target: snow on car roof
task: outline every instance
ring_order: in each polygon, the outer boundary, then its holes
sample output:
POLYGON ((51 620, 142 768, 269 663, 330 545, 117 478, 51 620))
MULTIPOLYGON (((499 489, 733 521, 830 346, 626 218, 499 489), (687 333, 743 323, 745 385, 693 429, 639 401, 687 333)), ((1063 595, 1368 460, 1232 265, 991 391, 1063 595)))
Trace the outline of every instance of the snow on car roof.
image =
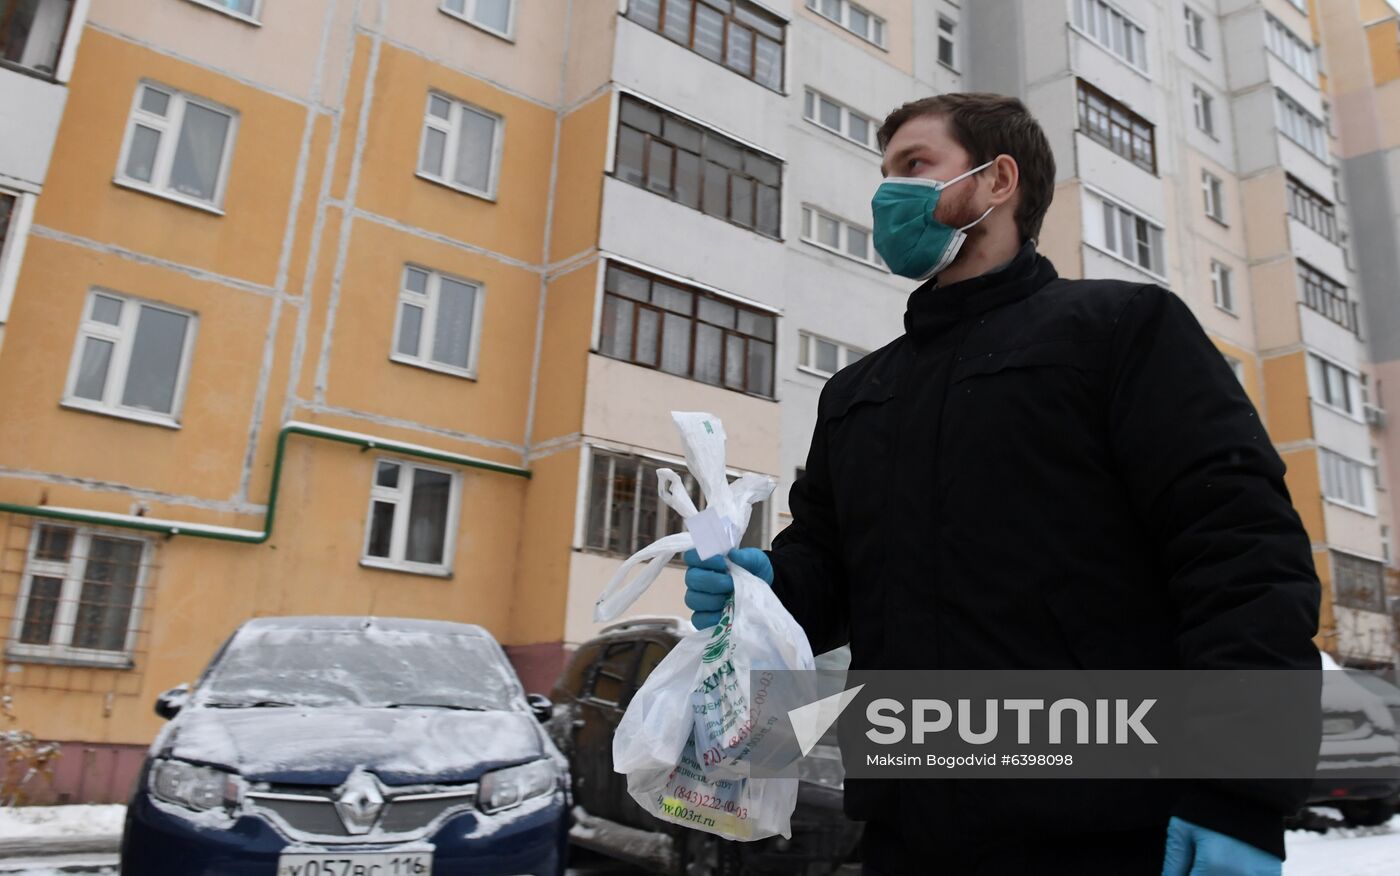
POLYGON ((485 638, 494 638, 488 631, 478 625, 438 620, 411 618, 368 616, 278 616, 253 618, 244 623, 243 628, 253 630, 286 629, 317 630, 341 630, 348 631, 374 629, 390 632, 433 632, 445 634, 477 636, 485 638))

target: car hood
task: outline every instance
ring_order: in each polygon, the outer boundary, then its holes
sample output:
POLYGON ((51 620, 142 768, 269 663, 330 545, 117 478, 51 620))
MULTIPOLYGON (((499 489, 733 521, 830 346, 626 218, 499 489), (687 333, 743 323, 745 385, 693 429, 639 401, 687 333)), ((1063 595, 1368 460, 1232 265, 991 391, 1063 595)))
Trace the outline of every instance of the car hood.
POLYGON ((251 781, 336 786, 358 767, 363 767, 390 785, 472 781, 491 769, 545 756, 537 721, 530 714, 505 711, 474 712, 437 709, 337 707, 332 708, 276 707, 233 709, 191 708, 179 715, 162 741, 160 754, 236 771, 251 781))

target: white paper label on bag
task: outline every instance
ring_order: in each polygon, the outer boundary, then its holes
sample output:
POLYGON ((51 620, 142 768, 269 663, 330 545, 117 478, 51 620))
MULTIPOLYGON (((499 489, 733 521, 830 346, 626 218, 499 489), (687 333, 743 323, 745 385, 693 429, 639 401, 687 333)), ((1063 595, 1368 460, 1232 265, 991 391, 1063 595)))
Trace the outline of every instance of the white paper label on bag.
POLYGON ((694 538, 695 548, 701 560, 720 555, 724 555, 739 544, 735 533, 736 527, 727 519, 722 517, 714 507, 710 507, 684 520, 684 525, 694 538))

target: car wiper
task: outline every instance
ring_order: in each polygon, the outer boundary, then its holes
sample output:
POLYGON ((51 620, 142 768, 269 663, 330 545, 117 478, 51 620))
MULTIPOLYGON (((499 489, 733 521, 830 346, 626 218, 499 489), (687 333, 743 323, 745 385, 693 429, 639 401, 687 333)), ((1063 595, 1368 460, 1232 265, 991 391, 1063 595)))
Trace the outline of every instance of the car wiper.
POLYGON ((272 700, 260 700, 251 702, 237 701, 216 701, 205 703, 206 707, 217 708, 254 708, 277 707, 294 707, 298 704, 288 702, 272 700))
POLYGON ((384 708, 440 708, 452 710, 473 711, 487 711, 486 707, 438 702, 397 702, 388 704, 384 708))

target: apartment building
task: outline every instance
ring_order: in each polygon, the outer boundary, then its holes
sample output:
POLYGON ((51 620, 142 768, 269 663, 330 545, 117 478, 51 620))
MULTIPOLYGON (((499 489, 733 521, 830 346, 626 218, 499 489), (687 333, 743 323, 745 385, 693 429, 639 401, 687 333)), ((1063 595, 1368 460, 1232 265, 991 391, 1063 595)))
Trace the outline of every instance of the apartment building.
MULTIPOLYGON (((622 558, 681 525, 657 500, 656 469, 685 465, 669 410, 709 410, 727 423, 731 471, 771 474, 780 486, 755 515, 744 543, 764 546, 787 521, 786 491, 805 458, 821 387, 831 374, 898 335, 911 282, 892 276, 874 251, 868 201, 880 179, 875 130, 889 109, 917 96, 969 88, 1020 94, 1038 113, 1056 150, 1061 177, 1041 245, 1063 274, 1160 282, 1189 301, 1268 420, 1330 591, 1323 644, 1355 662, 1389 660, 1350 628, 1381 629, 1384 605, 1363 599, 1386 555, 1370 443, 1382 444, 1364 393, 1366 329, 1346 240, 1338 140, 1318 131, 1329 100, 1316 46, 1318 18, 1290 0, 559 0, 0 0, 0 117, 22 119, 25 136, 0 142, 0 408, 0 615, 6 616, 5 687, 20 727, 67 744, 54 788, 71 799, 119 799, 158 723, 150 708, 158 692, 192 679, 231 629, 250 616, 305 613, 407 615, 481 623, 500 639, 531 689, 547 689, 570 647, 593 635, 592 605, 622 558)), ((682 567, 667 568, 636 612, 682 614, 682 567)))

